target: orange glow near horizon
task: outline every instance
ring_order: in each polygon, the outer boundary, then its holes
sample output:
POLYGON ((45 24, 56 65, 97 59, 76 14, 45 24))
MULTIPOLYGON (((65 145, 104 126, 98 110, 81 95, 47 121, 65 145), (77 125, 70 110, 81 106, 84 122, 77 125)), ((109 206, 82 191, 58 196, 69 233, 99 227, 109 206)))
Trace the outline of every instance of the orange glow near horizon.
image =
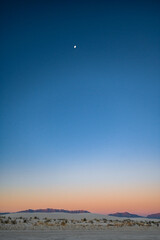
POLYGON ((65 191, 56 190, 51 192, 47 191, 21 190, 20 189, 16 191, 3 192, 2 196, 0 200, 0 211, 2 212, 9 211, 13 212, 28 209, 49 208, 66 209, 71 210, 80 209, 87 210, 91 212, 96 213, 107 214, 115 212, 124 212, 126 211, 143 215, 146 215, 151 213, 155 213, 159 212, 160 193, 156 190, 151 192, 147 191, 136 190, 126 192, 123 190, 117 192, 115 191, 107 191, 103 192, 102 190, 88 191, 87 190, 81 191, 74 191, 74 195, 71 190, 65 191))

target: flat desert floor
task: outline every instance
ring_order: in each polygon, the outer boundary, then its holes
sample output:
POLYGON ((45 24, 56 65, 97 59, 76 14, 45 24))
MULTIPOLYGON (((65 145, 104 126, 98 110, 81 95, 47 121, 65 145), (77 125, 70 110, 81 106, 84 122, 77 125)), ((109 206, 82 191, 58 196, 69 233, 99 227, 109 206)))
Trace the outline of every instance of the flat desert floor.
POLYGON ((0 240, 8 240, 12 239, 19 240, 36 240, 40 239, 53 240, 88 240, 92 239, 101 240, 153 240, 160 239, 160 221, 153 219, 138 218, 134 219, 111 217, 107 215, 89 214, 78 214, 56 213, 22 213, 20 214, 8 214, 4 216, 0 216, 0 240))
POLYGON ((151 230, 144 231, 140 230, 130 230, 124 229, 126 230, 113 229, 115 230, 84 230, 86 231, 80 230, 59 230, 39 231, 0 231, 0 239, 3 240, 8 240, 12 239, 19 240, 39 240, 43 239, 52 240, 91 240, 89 239, 98 240, 156 240, 160 239, 160 233, 159 231, 151 230))

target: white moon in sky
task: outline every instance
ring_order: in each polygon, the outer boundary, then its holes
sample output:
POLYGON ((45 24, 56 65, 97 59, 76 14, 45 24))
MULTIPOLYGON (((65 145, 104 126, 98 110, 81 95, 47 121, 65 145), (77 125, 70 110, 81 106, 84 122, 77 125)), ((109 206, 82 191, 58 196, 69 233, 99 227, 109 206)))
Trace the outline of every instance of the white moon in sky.
POLYGON ((74 45, 74 49, 78 46, 74 45))

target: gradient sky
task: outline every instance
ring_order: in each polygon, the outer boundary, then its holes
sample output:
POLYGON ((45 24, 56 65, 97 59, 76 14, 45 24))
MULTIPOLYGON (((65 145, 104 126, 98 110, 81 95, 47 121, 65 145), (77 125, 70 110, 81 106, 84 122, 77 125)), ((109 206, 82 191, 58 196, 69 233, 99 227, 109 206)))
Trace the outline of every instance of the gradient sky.
POLYGON ((0 211, 14 211, 32 208, 47 208, 84 209, 99 213, 109 213, 119 211, 128 211, 141 214, 155 213, 160 211, 160 1, 154 1, 34 1, 6 1, 2 3, 0 13, 2 26, 1 35, 0 80, 0 101, 1 105, 0 126, 0 211), (76 43, 77 49, 73 48, 76 43))

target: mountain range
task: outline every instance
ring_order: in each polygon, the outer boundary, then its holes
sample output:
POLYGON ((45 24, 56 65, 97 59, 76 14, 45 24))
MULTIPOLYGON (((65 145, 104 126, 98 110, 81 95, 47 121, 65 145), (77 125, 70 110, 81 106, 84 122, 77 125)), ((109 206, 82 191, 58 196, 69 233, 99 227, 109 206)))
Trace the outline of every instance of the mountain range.
MULTIPOLYGON (((137 214, 133 214, 126 212, 121 212, 123 213, 116 212, 118 213, 110 214, 108 215, 111 216, 119 217, 134 218, 140 218, 138 217, 144 218, 144 216, 136 215, 137 214)), ((146 216, 146 218, 151 218, 160 219, 160 213, 155 213, 157 214, 151 214, 146 216)))
POLYGON ((48 208, 46 209, 35 209, 37 210, 30 209, 17 212, 18 213, 89 213, 89 211, 83 210, 72 210, 56 209, 48 208))
MULTIPOLYGON (((44 209, 37 209, 35 210, 31 209, 15 212, 18 213, 71 213, 75 214, 82 213, 90 213, 89 211, 83 210, 73 210, 57 209, 48 208, 44 209)), ((118 213, 107 214, 110 216, 118 217, 133 218, 137 218, 142 217, 142 218, 145 216, 135 215, 137 214, 132 214, 128 212, 116 212, 118 213)), ((160 213, 154 213, 156 214, 151 214, 145 217, 148 218, 160 219, 160 213)), ((12 212, 3 212, 1 213, 0 214, 0 215, 9 214, 12 212)))
POLYGON ((108 215, 110 216, 123 217, 132 218, 134 218, 143 217, 139 215, 133 214, 126 212, 121 212, 123 213, 116 212, 118 213, 110 214, 108 215))
POLYGON ((155 213, 157 214, 151 214, 147 216, 147 218, 151 218, 160 219, 160 213, 155 213))

